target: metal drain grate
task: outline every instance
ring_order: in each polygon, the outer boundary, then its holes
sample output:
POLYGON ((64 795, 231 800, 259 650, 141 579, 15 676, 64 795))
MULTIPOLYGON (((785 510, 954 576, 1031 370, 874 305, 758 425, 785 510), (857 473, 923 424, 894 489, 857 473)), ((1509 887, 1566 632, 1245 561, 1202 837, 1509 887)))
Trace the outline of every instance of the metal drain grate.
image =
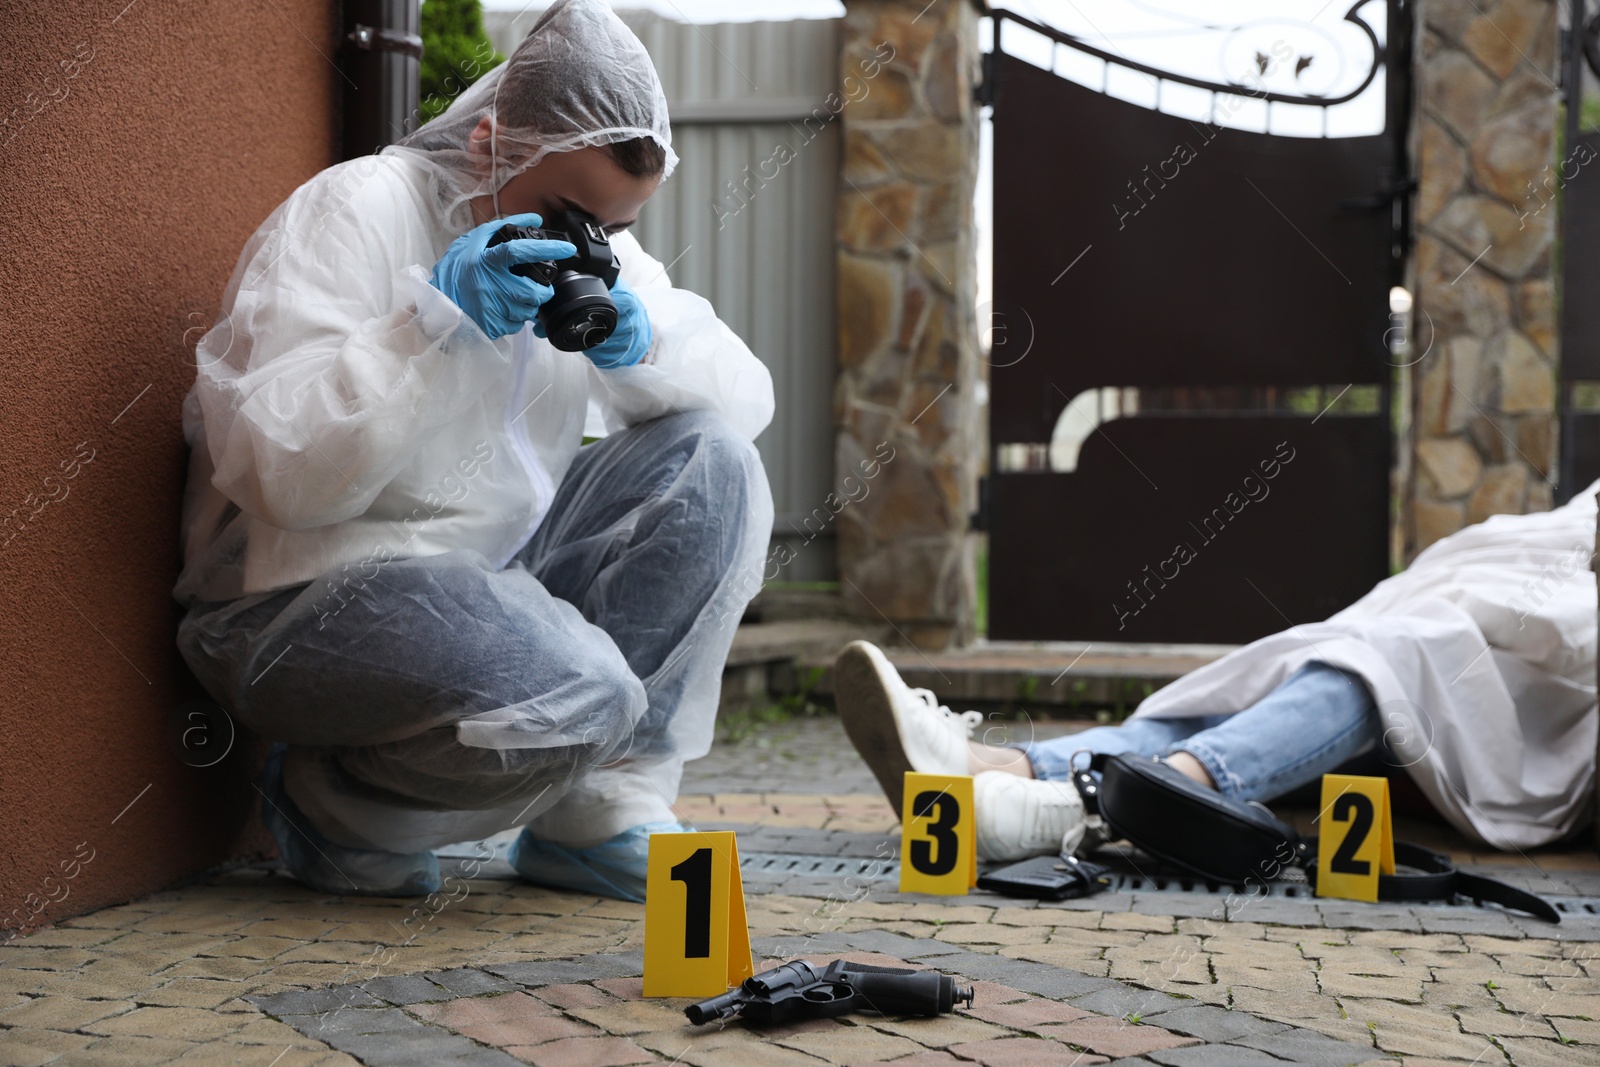
POLYGON ((1265 896, 1283 899, 1314 899, 1314 892, 1305 880, 1281 880, 1268 883, 1235 884, 1223 883, 1185 875, 1149 876, 1113 872, 1109 891, 1181 893, 1220 896, 1232 894, 1248 894, 1256 897, 1265 896))
POLYGON ((843 857, 799 853, 741 852, 741 869, 746 872, 755 872, 768 875, 815 878, 852 877, 871 881, 898 880, 900 868, 898 859, 871 857, 843 857))
POLYGON ((1545 898, 1560 912, 1578 917, 1600 917, 1600 898, 1592 897, 1564 896, 1547 895, 1545 898))
MULTIPOLYGON (((1253 883, 1249 886, 1215 882, 1190 876, 1176 875, 1148 877, 1137 874, 1113 873, 1109 891, 1180 893, 1222 896, 1233 894, 1314 902, 1318 900, 1314 890, 1303 878, 1278 880, 1267 884, 1253 883)), ((1578 918, 1600 918, 1600 897, 1546 894, 1541 894, 1558 912, 1578 918)), ((1421 901, 1406 901, 1407 907, 1473 907, 1502 910, 1500 906, 1458 896, 1453 900, 1421 901)))
MULTIPOLYGON (((899 861, 893 858, 824 856, 804 853, 750 852, 741 854, 741 870, 773 876, 815 878, 852 877, 872 881, 899 880, 899 861)), ((1109 891, 1184 893, 1219 895, 1250 891, 1260 894, 1260 887, 1234 886, 1187 876, 1149 877, 1137 874, 1113 873, 1109 891)), ((1311 890, 1305 882, 1279 881, 1268 885, 1268 895, 1287 898, 1312 897, 1311 890)))
MULTIPOLYGON (((893 858, 828 856, 804 853, 750 852, 741 854, 741 870, 771 878, 840 879, 851 878, 873 882, 899 880, 899 861, 893 858)), ((1179 874, 1150 876, 1136 873, 1112 872, 1109 892, 1167 893, 1222 897, 1234 894, 1304 901, 1309 904, 1319 899, 1305 880, 1280 880, 1265 884, 1236 885, 1179 874)), ((1544 895, 1557 910, 1573 918, 1600 918, 1600 897, 1544 895)), ((1475 903, 1463 897, 1455 901, 1409 902, 1408 907, 1471 906, 1475 903)))

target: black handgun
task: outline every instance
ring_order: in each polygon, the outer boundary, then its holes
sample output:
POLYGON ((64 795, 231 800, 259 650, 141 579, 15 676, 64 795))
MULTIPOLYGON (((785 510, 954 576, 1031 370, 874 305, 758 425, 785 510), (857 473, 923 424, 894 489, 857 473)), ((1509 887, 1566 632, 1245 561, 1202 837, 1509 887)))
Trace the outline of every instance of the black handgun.
POLYGON ((836 960, 821 970, 801 959, 754 975, 730 993, 688 1006, 684 1011, 693 1024, 700 1025, 737 1014, 756 1024, 772 1024, 808 1018, 837 1016, 864 1009, 887 1015, 932 1016, 952 1012, 958 1000, 973 1005, 973 987, 958 987, 952 977, 930 971, 874 966, 836 960))

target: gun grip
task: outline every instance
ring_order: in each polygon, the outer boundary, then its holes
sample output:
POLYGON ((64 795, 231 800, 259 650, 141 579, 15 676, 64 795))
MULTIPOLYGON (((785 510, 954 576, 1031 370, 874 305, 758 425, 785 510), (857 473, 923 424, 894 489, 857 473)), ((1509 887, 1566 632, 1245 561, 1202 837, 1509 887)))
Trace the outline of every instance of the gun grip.
MULTIPOLYGON (((958 996, 954 980, 949 976, 930 971, 918 971, 898 974, 869 971, 847 970, 838 980, 856 989, 859 996, 859 1007, 868 1008, 886 1015, 907 1015, 932 1016, 953 1011, 958 996)), ((960 998, 971 1002, 970 990, 960 998)))

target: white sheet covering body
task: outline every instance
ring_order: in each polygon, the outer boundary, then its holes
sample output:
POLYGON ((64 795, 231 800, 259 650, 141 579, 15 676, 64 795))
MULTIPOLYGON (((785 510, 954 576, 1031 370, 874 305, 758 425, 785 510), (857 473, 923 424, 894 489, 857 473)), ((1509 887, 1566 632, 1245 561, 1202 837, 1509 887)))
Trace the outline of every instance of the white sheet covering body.
POLYGON ((1597 592, 1591 565, 1595 543, 1597 482, 1561 508, 1540 514, 1494 516, 1431 545, 1403 572, 1380 583, 1359 601, 1324 622, 1296 627, 1254 642, 1160 690, 1142 703, 1135 716, 1176 717, 1237 712, 1254 704, 1309 661, 1320 660, 1361 675, 1375 695, 1388 744, 1435 807, 1457 827, 1501 850, 1521 849, 1552 842, 1587 824, 1593 810, 1597 729, 1596 696, 1597 592))

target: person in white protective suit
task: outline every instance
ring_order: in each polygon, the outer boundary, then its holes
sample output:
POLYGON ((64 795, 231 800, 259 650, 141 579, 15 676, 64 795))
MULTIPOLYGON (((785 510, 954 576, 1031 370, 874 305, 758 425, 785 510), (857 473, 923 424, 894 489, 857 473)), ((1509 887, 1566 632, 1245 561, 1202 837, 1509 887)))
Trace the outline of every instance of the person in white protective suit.
POLYGON ((249 239, 225 293, 222 318, 197 345, 197 379, 182 408, 191 457, 183 520, 184 567, 173 594, 186 609, 177 643, 196 675, 222 707, 275 745, 262 782, 263 814, 293 875, 321 891, 411 895, 439 888, 438 847, 524 826, 509 858, 531 881, 642 900, 647 834, 682 829, 672 811, 683 764, 709 749, 722 667, 772 528, 771 496, 752 440, 770 421, 774 404, 769 373, 702 298, 680 289, 625 230, 675 164, 663 90, 643 45, 600 0, 557 0, 514 53, 432 122, 379 154, 328 168, 295 191, 249 239), (622 270, 612 291, 619 324, 606 342, 581 353, 555 349, 534 318, 553 290, 509 268, 572 255, 571 243, 529 238, 488 246, 506 221, 528 226, 564 209, 584 210, 608 231, 622 270))
POLYGON ((1410 566, 1323 623, 1301 625, 1251 643, 1155 692, 1122 724, 1024 744, 991 747, 971 738, 981 714, 954 714, 925 690, 909 690, 877 647, 857 641, 840 653, 834 685, 844 726, 898 811, 904 771, 973 775, 979 858, 998 860, 1081 850, 1100 836, 1069 778, 1082 753, 1131 753, 1163 759, 1189 777, 1240 801, 1268 801, 1316 780, 1363 753, 1377 752, 1390 767, 1403 767, 1439 813, 1463 833, 1504 851, 1548 844, 1586 828, 1593 817, 1597 729, 1595 552, 1597 483, 1546 514, 1494 516, 1431 545, 1410 566))

